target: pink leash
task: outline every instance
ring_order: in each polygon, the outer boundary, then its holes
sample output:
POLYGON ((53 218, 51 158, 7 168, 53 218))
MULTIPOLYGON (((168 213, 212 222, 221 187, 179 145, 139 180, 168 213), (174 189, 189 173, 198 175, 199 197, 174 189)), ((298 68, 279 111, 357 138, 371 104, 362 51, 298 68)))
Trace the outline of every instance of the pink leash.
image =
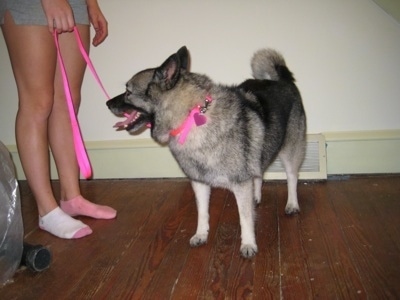
MULTIPOLYGON (((64 90, 66 98, 72 128, 75 151, 79 167, 83 176, 87 179, 92 178, 92 170, 90 162, 83 141, 79 125, 75 111, 72 97, 66 72, 59 45, 58 38, 58 33, 54 30, 54 38, 58 56, 59 64, 61 69, 63 80, 64 90)), ((110 99, 87 53, 85 50, 77 28, 74 26, 74 31, 79 48, 81 53, 93 75, 103 91, 108 100, 110 99)))

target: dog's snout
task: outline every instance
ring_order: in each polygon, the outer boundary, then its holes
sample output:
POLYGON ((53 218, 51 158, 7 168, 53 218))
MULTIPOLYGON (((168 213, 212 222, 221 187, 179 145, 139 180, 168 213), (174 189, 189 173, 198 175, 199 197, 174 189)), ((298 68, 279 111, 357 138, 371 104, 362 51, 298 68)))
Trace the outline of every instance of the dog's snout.
POLYGON ((123 93, 111 99, 106 102, 107 107, 110 109, 118 105, 119 104, 124 103, 125 97, 125 93, 123 93))
POLYGON ((115 97, 106 101, 106 104, 109 109, 113 109, 111 108, 115 107, 116 104, 118 100, 116 98, 119 96, 115 97))

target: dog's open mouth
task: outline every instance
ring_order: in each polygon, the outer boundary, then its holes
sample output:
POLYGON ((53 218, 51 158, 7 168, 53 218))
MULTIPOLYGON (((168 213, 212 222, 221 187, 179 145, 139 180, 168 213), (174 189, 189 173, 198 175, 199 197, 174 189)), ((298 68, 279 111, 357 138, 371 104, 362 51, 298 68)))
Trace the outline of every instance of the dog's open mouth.
MULTIPOLYGON (((125 92, 107 101, 107 105, 110 110, 117 116, 127 118, 123 121, 117 122, 113 127, 119 130, 126 130, 130 132, 134 132, 137 131, 147 124, 151 124, 153 119, 151 115, 137 107, 125 102, 125 92)), ((150 127, 149 125, 146 127, 150 127)))
POLYGON ((132 132, 136 131, 140 129, 145 125, 147 125, 147 127, 150 127, 151 121, 150 116, 145 113, 135 110, 130 111, 132 112, 126 112, 122 114, 127 118, 123 121, 117 122, 113 127, 118 129, 119 130, 126 130, 130 132, 132 132))
POLYGON ((129 130, 129 127, 134 126, 135 122, 140 118, 141 114, 141 113, 137 111, 133 111, 130 113, 126 113, 122 114, 126 117, 126 120, 119 122, 118 122, 113 126, 114 128, 123 129, 129 130))

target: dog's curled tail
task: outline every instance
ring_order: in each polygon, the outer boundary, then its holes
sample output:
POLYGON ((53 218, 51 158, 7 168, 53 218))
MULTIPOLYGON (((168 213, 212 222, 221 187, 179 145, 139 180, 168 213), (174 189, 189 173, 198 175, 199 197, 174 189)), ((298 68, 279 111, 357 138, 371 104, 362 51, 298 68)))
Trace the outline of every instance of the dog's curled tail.
POLYGON ((293 75, 287 67, 284 59, 282 55, 278 52, 272 49, 261 49, 256 52, 253 56, 251 63, 252 72, 255 79, 265 79, 277 81, 280 80, 292 81, 293 83, 295 80, 293 75))

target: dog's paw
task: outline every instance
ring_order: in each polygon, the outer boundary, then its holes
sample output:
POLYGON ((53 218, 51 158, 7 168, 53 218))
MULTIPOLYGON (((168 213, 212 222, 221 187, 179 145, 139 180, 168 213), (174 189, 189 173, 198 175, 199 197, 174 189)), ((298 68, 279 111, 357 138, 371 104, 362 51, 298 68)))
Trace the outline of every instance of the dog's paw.
POLYGON ((246 258, 250 258, 254 256, 258 251, 257 245, 247 244, 243 245, 241 245, 240 250, 240 254, 241 252, 242 257, 246 258))
POLYGON ((291 206, 287 205, 285 208, 285 214, 290 215, 294 215, 299 213, 300 211, 300 210, 299 206, 291 206))
POLYGON ((192 247, 196 247, 200 246, 204 244, 206 244, 208 236, 207 234, 195 234, 190 240, 190 244, 192 247))

